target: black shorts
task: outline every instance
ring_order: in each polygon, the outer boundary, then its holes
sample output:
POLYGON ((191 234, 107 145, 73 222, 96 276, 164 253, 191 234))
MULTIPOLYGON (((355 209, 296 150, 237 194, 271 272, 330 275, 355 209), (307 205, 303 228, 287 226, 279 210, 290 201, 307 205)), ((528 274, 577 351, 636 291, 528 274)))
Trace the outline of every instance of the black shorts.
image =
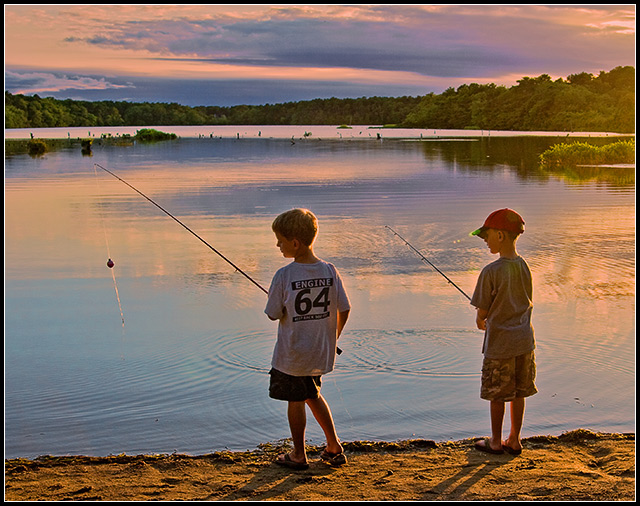
POLYGON ((272 368, 269 373, 270 374, 269 397, 280 400, 298 402, 305 401, 308 399, 315 399, 319 397, 321 385, 321 376, 292 376, 272 368))

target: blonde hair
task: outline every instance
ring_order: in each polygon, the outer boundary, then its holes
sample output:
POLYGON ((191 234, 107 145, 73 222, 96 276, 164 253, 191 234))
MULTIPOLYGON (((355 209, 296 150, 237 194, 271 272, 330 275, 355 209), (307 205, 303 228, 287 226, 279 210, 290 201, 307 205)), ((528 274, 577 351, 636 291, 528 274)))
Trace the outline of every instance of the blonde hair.
POLYGON ((307 209, 296 208, 285 212, 276 217, 272 224, 272 230, 278 233, 289 240, 297 239, 307 246, 310 246, 314 241, 318 231, 318 222, 316 217, 312 212, 307 209))

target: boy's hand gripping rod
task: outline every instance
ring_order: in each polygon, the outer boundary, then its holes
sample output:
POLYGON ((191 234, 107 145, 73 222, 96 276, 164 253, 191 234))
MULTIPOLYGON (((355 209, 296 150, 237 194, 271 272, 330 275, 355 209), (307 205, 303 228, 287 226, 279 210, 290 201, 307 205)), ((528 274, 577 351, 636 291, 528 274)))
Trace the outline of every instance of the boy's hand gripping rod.
MULTIPOLYGON (((237 271, 268 295, 268 291, 256 281, 238 267, 226 257, 195 232, 168 211, 142 192, 126 181, 111 171, 96 163, 95 166, 101 169, 120 181, 136 192, 179 224, 198 239, 229 264, 237 271)), ((341 349, 337 347, 337 353, 338 355, 342 353, 341 349)))
POLYGON ((424 261, 433 268, 447 280, 451 284, 463 295, 469 300, 471 300, 469 296, 441 271, 431 262, 418 250, 392 228, 386 225, 384 226, 390 230, 393 234, 399 238, 411 249, 424 261))

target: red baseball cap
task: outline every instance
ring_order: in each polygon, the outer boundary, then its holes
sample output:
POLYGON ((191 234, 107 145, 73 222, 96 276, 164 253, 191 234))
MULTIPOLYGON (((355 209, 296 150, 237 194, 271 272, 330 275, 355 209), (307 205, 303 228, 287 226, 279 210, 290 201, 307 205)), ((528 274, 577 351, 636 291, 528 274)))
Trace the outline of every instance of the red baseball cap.
POLYGON ((493 212, 488 216, 483 225, 483 226, 472 232, 470 235, 484 238, 484 234, 488 229, 503 230, 520 234, 524 232, 525 227, 525 223, 522 217, 515 211, 508 208, 504 208, 493 212))

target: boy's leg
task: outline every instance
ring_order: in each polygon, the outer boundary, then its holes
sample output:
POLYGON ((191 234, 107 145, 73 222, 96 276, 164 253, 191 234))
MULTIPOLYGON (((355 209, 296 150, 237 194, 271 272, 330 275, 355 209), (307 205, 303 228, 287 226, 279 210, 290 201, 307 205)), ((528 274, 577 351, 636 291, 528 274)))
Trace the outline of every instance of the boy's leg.
POLYGON ((341 453, 343 449, 339 441, 330 409, 326 401, 320 393, 316 399, 308 399, 306 402, 323 431, 327 440, 327 445, 326 450, 333 454, 341 453))
POLYGON ((305 401, 288 401, 288 419, 294 447, 293 451, 290 454, 290 458, 296 462, 306 462, 305 436, 306 422, 306 412, 305 401))
POLYGON ((535 359, 535 351, 530 352, 516 357, 516 390, 515 397, 511 402, 511 429, 505 445, 517 452, 522 449, 521 440, 521 431, 523 423, 525 408, 525 398, 534 394, 538 391, 535 385, 536 368, 535 359))
POLYGON ((488 443, 493 450, 502 450, 502 435, 504 418, 505 408, 505 401, 490 401, 491 428, 492 432, 492 436, 488 443))
POLYGON ((515 450, 520 450, 522 447, 520 439, 524 416, 525 406, 525 397, 516 397, 511 403, 511 427, 509 436, 505 443, 509 447, 515 450))

